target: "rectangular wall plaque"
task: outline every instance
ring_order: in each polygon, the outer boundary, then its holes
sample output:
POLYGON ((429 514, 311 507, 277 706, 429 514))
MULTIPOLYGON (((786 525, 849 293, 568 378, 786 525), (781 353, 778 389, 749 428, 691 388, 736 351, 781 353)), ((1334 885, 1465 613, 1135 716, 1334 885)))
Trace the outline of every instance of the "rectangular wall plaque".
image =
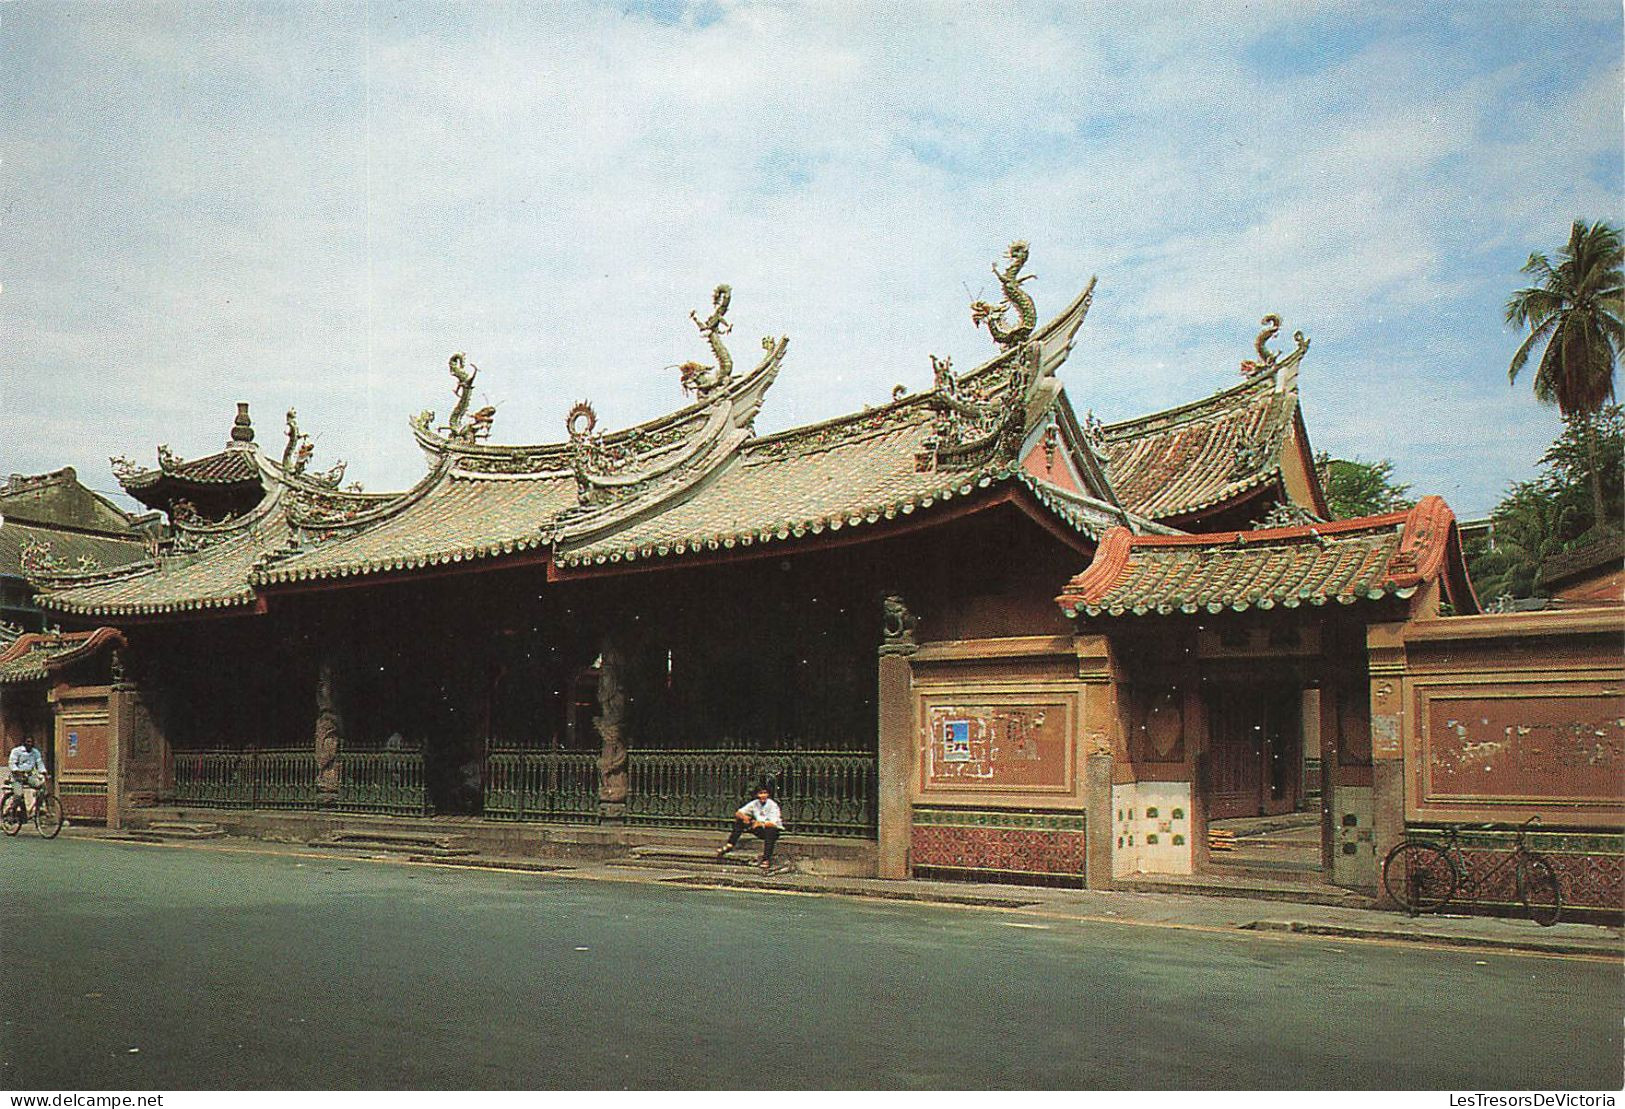
POLYGON ((1066 702, 1010 701, 926 706, 922 775, 924 788, 1063 791, 1071 789, 1071 706, 1066 702))

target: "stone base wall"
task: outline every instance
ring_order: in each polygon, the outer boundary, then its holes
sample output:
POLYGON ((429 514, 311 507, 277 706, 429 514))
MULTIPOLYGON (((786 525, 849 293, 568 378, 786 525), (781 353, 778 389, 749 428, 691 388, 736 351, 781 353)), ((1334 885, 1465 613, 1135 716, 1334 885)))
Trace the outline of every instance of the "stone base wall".
POLYGON ((102 823, 106 821, 108 810, 108 794, 105 784, 67 782, 58 784, 58 795, 63 807, 65 817, 70 821, 102 823))
POLYGON ((921 877, 942 877, 989 881, 1062 881, 1081 885, 1087 878, 1086 816, 1082 811, 1063 812, 992 810, 916 806, 912 813, 911 854, 914 873, 921 877))

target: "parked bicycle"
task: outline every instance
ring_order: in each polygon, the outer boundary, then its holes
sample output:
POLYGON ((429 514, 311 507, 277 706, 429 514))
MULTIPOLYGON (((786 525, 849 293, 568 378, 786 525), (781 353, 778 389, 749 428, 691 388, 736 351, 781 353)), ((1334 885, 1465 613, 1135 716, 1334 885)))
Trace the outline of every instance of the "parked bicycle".
POLYGON ((60 831, 64 822, 63 811, 60 799, 45 786, 34 789, 34 802, 30 810, 23 796, 14 792, 7 786, 3 800, 0 804, 0 831, 7 836, 15 836, 27 820, 32 818, 39 834, 46 839, 54 838, 60 831))
POLYGON ((1468 901, 1482 888, 1493 888, 1492 883, 1511 866, 1515 890, 1531 920, 1544 927, 1558 922, 1562 911, 1561 887, 1556 872, 1546 857, 1530 849, 1525 842, 1526 831, 1540 820, 1536 815, 1517 827, 1515 846, 1490 869, 1476 875, 1466 865, 1459 838, 1460 825, 1446 825, 1444 845, 1427 839, 1410 839, 1394 848, 1383 863, 1383 885, 1389 896, 1411 915, 1440 911, 1458 897, 1468 901))

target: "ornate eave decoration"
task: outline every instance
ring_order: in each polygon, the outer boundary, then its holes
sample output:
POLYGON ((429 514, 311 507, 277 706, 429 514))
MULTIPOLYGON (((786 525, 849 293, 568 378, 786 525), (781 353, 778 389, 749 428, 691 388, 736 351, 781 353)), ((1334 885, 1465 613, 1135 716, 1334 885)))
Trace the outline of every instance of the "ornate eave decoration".
POLYGON ((701 390, 700 401, 670 418, 606 436, 597 431, 597 414, 589 402, 578 402, 567 419, 570 471, 576 480, 577 506, 561 516, 554 530, 556 540, 582 541, 657 508, 717 470, 754 436, 754 421, 766 392, 778 375, 789 340, 770 336, 763 338, 764 359, 747 375, 701 390))
POLYGON ((1065 359, 1093 299, 1094 279, 1064 312, 1041 329, 1035 330, 1036 310, 1033 300, 1020 286, 1033 275, 1019 275, 1029 256, 1026 242, 1017 241, 1007 251, 1005 269, 993 268, 1005 290, 1005 301, 997 308, 979 300, 971 305, 971 316, 976 325, 987 327, 1002 353, 963 375, 953 374, 950 359, 931 356, 934 385, 926 401, 938 414, 932 433, 916 456, 917 470, 962 470, 1009 462, 1018 454, 1027 434, 1037 426, 1061 389, 1054 375, 1065 359), (1018 322, 1006 327, 1004 319, 1013 309, 1018 322))

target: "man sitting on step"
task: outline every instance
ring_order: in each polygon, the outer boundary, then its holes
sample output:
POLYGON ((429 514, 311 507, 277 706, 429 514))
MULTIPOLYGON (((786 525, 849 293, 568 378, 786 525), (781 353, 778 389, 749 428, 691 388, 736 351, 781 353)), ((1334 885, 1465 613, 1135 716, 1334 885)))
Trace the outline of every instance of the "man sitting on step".
POLYGON ((717 858, 721 859, 737 846, 740 836, 747 831, 763 840, 763 856, 759 865, 764 870, 771 869, 773 855, 777 839, 783 831, 781 811, 777 803, 773 800, 768 786, 762 784, 755 792, 755 798, 736 811, 733 827, 728 840, 717 852, 717 858))

